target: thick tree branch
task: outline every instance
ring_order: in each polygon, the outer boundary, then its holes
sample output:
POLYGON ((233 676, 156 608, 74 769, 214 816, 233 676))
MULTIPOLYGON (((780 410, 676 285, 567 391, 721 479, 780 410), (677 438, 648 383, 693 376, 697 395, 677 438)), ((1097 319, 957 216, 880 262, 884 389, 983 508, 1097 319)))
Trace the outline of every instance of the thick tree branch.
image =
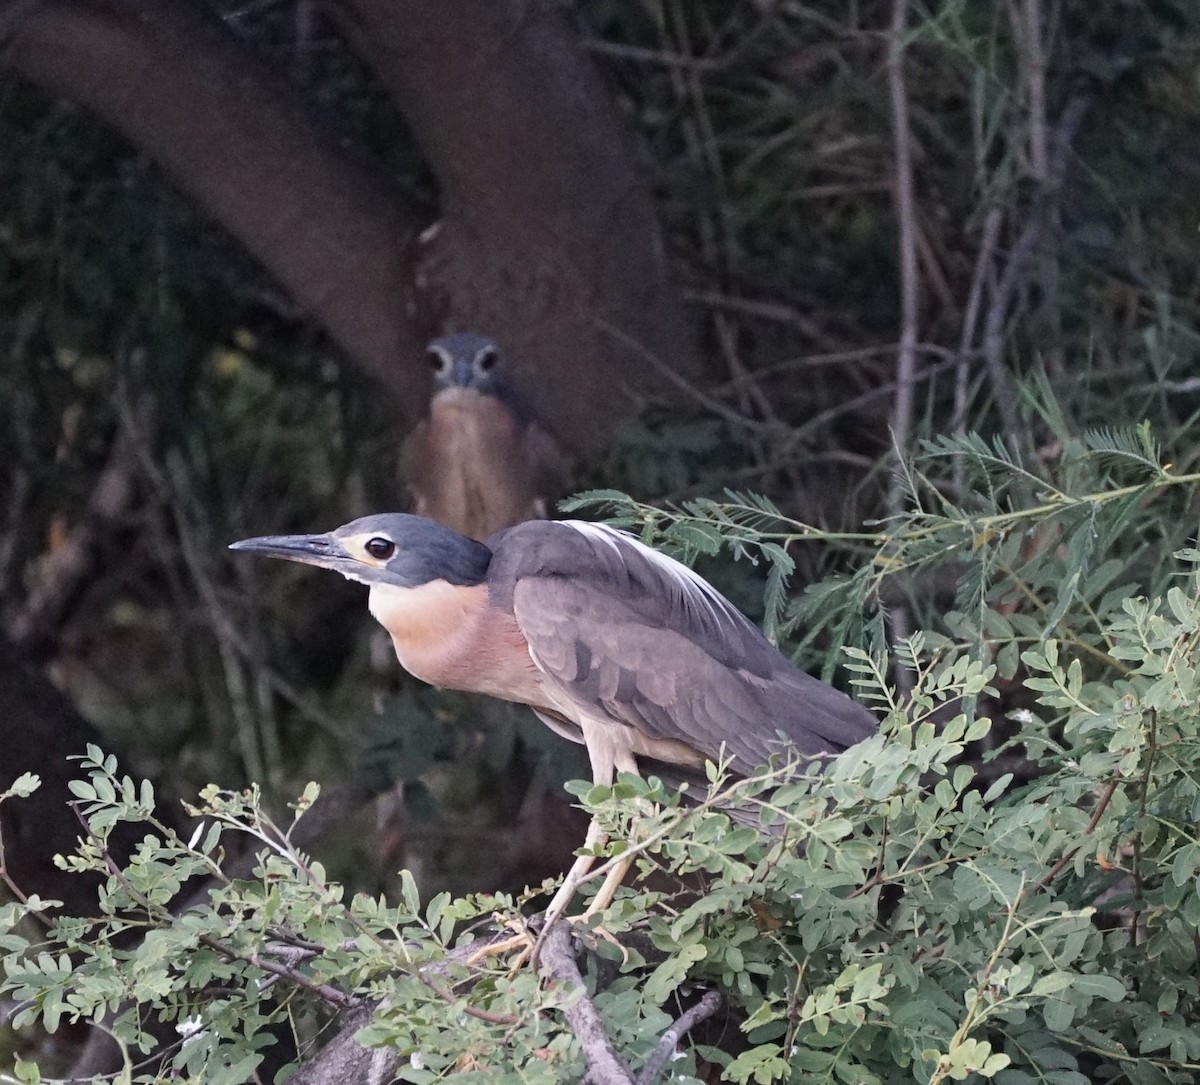
POLYGON ((396 395, 410 417, 417 416, 425 378, 416 336, 405 315, 403 292, 408 276, 407 247, 418 225, 370 169, 350 158, 309 115, 293 88, 215 19, 185 0, 42 0, 36 3, 0 0, 0 62, 40 85, 90 108, 150 154, 182 189, 254 254, 351 356, 396 395))
POLYGON ((571 924, 561 921, 553 924, 545 933, 540 952, 541 970, 544 975, 562 983, 574 999, 561 1009, 582 1048, 588 1068, 587 1080, 594 1085, 635 1085, 635 1081, 628 1067, 616 1050, 600 1016, 587 991, 574 957, 571 942, 571 924))
POLYGON ((358 1044, 355 1038, 357 1032, 370 1022, 371 1013, 369 1009, 357 1009, 343 1014, 339 1019, 339 1028, 335 1037, 313 1058, 305 1062, 288 1080, 295 1085, 370 1085, 392 1081, 399 1061, 399 1052, 394 1048, 367 1049, 358 1044))

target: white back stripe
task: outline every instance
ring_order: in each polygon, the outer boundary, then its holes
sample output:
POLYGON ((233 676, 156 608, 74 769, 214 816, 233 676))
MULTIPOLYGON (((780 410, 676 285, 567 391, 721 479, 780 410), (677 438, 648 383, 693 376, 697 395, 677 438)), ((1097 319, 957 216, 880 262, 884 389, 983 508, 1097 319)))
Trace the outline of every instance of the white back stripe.
POLYGON ((720 592, 690 568, 669 556, 646 545, 629 533, 607 525, 575 520, 568 520, 559 522, 604 544, 620 554, 623 547, 628 547, 646 559, 680 588, 686 603, 705 610, 718 622, 731 622, 736 625, 751 624, 720 592))

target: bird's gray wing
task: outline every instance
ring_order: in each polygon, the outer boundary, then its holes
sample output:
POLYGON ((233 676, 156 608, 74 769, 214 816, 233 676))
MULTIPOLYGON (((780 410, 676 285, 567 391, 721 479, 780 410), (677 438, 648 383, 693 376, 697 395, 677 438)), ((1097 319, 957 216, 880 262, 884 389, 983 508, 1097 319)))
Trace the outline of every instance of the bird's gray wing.
POLYGON ((836 752, 868 736, 876 728, 873 716, 842 693, 798 670, 765 640, 760 631, 710 586, 681 565, 611 529, 568 523, 523 524, 494 543, 498 602, 508 602, 534 660, 555 692, 594 717, 601 714, 653 740, 682 743, 713 760, 724 750, 737 772, 748 773, 790 744, 802 755, 836 752))

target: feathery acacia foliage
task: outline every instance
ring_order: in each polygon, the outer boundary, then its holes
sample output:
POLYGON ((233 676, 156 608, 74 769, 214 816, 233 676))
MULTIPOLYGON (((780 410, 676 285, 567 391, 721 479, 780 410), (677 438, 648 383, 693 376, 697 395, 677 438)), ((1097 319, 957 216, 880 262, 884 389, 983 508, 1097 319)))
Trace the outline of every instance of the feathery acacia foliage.
MULTIPOLYGON (((659 1076, 665 1081, 796 1082, 943 1082, 978 1075, 1003 1085, 1190 1082, 1199 1070, 1197 947, 1200 942, 1200 726, 1200 551, 1177 548, 1155 504, 1175 499, 1193 479, 1159 465, 1145 430, 1088 435, 1031 472, 1001 448, 970 438, 934 442, 911 469, 913 509, 875 534, 841 540, 876 555, 836 588, 819 587, 809 600, 879 604, 890 578, 953 560, 960 580, 956 605, 940 623, 893 646, 912 688, 897 694, 881 647, 848 646, 846 664, 860 695, 883 714, 882 732, 834 760, 823 773, 779 765, 750 780, 732 780, 712 765, 709 793, 683 800, 657 781, 623 777, 611 788, 576 787, 581 802, 609 824, 613 853, 635 853, 639 873, 601 918, 603 932, 585 933, 587 993, 631 1078, 652 1062, 669 1025, 707 990, 720 993, 725 1024, 685 1036, 659 1076), (953 504, 928 472, 951 458, 980 480, 970 510, 953 504), (1003 728, 978 709, 1008 693, 1020 701, 1003 728)), ((107 876, 95 917, 64 917, 33 934, 43 902, 7 905, 3 911, 4 991, 19 1003, 16 1022, 101 1019, 127 1052, 124 1080, 152 1080, 169 1066, 177 1080, 241 1081, 282 1025, 298 1034, 306 1061, 321 1018, 361 1011, 360 1041, 386 1052, 388 1071, 400 1081, 573 1082, 588 1073, 590 1053, 563 1016, 581 995, 557 979, 485 954, 494 925, 523 925, 532 898, 421 896, 409 875, 397 902, 345 895, 262 811, 255 794, 205 790, 189 842, 154 820, 152 798, 93 749, 75 791, 89 834, 69 865, 107 876), (147 837, 126 869, 114 868, 103 841, 119 820, 145 824, 147 837), (143 1065, 153 1015, 180 1025, 179 1042, 143 1065), (253 873, 229 879, 225 854, 244 836, 260 854, 253 873), (217 888, 182 911, 167 906, 188 877, 211 876, 217 888)), ((810 531, 755 498, 689 505, 663 515, 608 493, 627 521, 696 553, 727 545, 744 557, 770 557, 810 531)), ((35 784, 25 779, 3 801, 16 801, 35 784)), ((17 1076, 34 1082, 38 1070, 22 1063, 17 1076)))

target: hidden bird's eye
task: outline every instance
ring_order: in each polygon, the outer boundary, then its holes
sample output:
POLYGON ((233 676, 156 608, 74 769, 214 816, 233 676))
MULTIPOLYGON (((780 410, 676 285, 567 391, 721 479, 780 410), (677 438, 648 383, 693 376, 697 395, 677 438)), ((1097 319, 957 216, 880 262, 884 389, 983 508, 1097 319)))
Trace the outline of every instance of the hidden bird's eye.
POLYGON ((491 370, 495 365, 497 361, 497 353, 493 350, 489 349, 482 353, 478 358, 476 363, 479 371, 485 373, 491 370))
POLYGON ((393 555, 396 549, 395 543, 388 539, 381 537, 374 537, 366 542, 365 549, 369 555, 379 560, 387 560, 393 555))

